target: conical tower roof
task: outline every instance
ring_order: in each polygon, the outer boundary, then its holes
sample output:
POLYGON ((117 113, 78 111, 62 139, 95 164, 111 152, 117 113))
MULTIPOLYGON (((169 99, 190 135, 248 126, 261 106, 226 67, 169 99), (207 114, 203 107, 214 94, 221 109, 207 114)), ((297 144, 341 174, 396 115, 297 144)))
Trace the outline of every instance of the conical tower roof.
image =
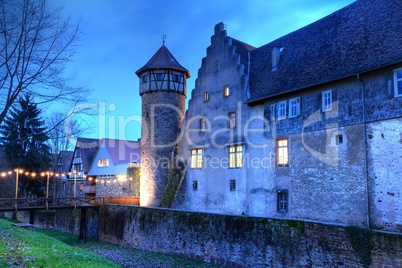
POLYGON ((186 74, 186 78, 190 78, 190 75, 189 71, 182 66, 178 62, 170 52, 164 44, 153 56, 143 67, 136 71, 137 76, 140 76, 141 73, 145 71, 153 69, 153 70, 158 69, 174 69, 185 72, 186 74))

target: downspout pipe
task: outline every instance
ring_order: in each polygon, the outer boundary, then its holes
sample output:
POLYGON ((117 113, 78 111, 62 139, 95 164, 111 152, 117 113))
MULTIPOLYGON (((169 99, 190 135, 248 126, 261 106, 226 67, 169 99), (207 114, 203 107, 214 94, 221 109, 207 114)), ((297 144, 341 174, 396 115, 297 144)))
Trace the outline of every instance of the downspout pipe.
POLYGON ((365 170, 366 182, 366 196, 367 202, 366 207, 367 211, 366 216, 366 226, 369 230, 370 228, 370 203, 369 184, 369 180, 368 159, 368 155, 367 128, 366 119, 365 98, 365 84, 363 80, 361 78, 359 73, 357 73, 356 76, 357 80, 361 83, 361 87, 362 109, 362 117, 363 131, 364 153, 365 170))

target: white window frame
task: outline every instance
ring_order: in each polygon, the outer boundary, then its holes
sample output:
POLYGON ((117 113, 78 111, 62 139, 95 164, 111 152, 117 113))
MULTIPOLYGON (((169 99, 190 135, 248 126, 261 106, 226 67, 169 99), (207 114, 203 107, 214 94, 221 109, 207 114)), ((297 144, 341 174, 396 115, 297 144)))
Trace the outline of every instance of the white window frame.
POLYGON ((243 146, 241 145, 231 145, 233 146, 228 146, 229 164, 229 168, 232 169, 238 169, 243 167, 243 146))
POLYGON ((277 166, 279 167, 288 166, 289 162, 289 140, 286 138, 279 138, 281 139, 277 139, 276 144, 277 148, 276 149, 276 156, 277 166))
POLYGON ((197 148, 199 149, 191 149, 190 152, 190 168, 193 169, 201 169, 203 164, 203 149, 201 148, 197 148))
POLYGON ((402 68, 399 68, 394 70, 394 91, 395 97, 402 97, 402 68), (398 85, 399 83, 401 87, 400 90, 401 91, 399 94, 399 90, 398 85), (399 79, 398 77, 398 72, 400 75, 399 79))
POLYGON ((277 120, 281 120, 286 119, 286 100, 285 100, 283 101, 278 102, 278 103, 277 120))
POLYGON ((322 92, 322 110, 323 112, 330 111, 333 109, 333 97, 332 90, 327 90, 322 92))
POLYGON ((300 114, 300 97, 296 97, 298 98, 293 98, 289 100, 289 118, 293 118, 299 116, 300 114))

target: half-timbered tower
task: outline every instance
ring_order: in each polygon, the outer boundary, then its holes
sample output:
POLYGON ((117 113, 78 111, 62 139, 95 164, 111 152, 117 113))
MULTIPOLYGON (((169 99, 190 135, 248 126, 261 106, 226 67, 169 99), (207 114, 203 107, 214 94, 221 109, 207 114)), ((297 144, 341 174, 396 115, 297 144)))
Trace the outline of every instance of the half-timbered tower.
POLYGON ((181 123, 184 115, 186 92, 186 79, 190 77, 189 71, 180 65, 164 44, 145 65, 136 72, 140 80, 139 93, 142 98, 142 115, 141 156, 142 161, 141 170, 140 201, 142 206, 158 206, 166 186, 168 174, 168 165, 172 158, 180 135, 181 123))

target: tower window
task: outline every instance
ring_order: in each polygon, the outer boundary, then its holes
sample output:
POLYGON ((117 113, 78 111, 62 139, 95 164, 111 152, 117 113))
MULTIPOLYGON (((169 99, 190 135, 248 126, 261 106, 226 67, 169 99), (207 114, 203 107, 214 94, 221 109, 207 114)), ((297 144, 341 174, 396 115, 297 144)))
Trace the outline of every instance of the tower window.
POLYGON ((209 101, 210 97, 210 93, 208 92, 204 92, 204 102, 205 102, 209 101))
POLYGON ((181 78, 180 80, 180 75, 176 74, 172 74, 173 81, 176 82, 180 82, 181 78))
POLYGON ((231 95, 231 93, 229 85, 225 85, 224 88, 224 96, 226 97, 231 95))
POLYGON ((143 75, 142 78, 142 82, 145 83, 147 82, 148 75, 143 75))
POLYGON ((156 80, 160 81, 163 80, 164 80, 164 74, 162 73, 156 73, 155 76, 156 76, 156 80))

